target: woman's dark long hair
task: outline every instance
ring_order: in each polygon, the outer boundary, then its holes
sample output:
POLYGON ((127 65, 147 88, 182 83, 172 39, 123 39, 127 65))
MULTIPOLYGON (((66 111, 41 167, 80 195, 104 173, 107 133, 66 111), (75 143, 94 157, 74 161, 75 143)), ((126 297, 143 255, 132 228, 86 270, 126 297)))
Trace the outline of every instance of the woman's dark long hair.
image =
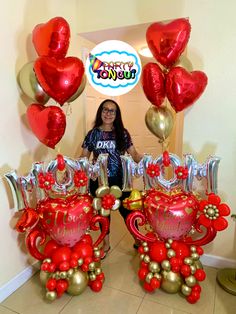
POLYGON ((100 105, 97 111, 96 117, 95 119, 93 128, 100 127, 103 123, 101 116, 102 115, 103 105, 107 102, 109 102, 113 103, 116 107, 116 117, 113 123, 114 128, 116 137, 116 144, 117 148, 120 152, 124 152, 125 150, 124 129, 123 120, 122 122, 121 112, 119 106, 115 101, 110 99, 105 99, 100 105))

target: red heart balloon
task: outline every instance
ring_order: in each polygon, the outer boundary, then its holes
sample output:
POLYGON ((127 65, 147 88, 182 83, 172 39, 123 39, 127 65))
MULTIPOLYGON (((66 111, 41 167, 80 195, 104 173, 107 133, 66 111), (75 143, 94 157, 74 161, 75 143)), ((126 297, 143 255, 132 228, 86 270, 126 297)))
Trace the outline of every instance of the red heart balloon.
POLYGON ((59 107, 53 106, 45 107, 40 104, 31 104, 27 110, 27 115, 28 121, 33 132, 39 140, 44 144, 49 147, 54 148, 55 146, 60 140, 64 134, 66 125, 66 118, 64 113, 59 107))
POLYGON ((170 103, 177 113, 178 112, 186 108, 194 103, 201 95, 205 89, 208 80, 206 75, 203 71, 199 71, 187 72, 184 68, 178 67, 173 67, 169 72, 166 77, 166 91, 167 97, 170 103))
POLYGON ((61 17, 56 17, 43 24, 39 24, 34 27, 32 34, 32 40, 35 48, 39 56, 46 56, 58 58, 64 58, 67 52, 69 45, 70 34, 70 30, 69 25, 65 19, 61 17))
POLYGON ((55 240, 58 244, 71 247, 75 245, 81 238, 85 233, 90 224, 90 222, 93 216, 92 199, 89 195, 82 195, 80 196, 76 195, 64 199, 54 198, 56 199, 48 198, 38 203, 37 210, 41 218, 41 223, 44 230, 49 234, 51 238, 55 240))
POLYGON ((154 105, 158 107, 161 106, 162 102, 164 101, 165 95, 165 89, 164 76, 161 69, 158 64, 154 63, 148 63, 143 67, 142 74, 142 82, 143 90, 148 100, 154 105))
POLYGON ((193 194, 188 194, 184 192, 180 191, 174 195, 170 195, 163 193, 159 191, 151 191, 147 195, 144 200, 144 209, 145 215, 148 221, 152 227, 154 231, 160 238, 165 239, 169 239, 169 238, 177 240, 183 238, 189 232, 196 221, 196 217, 198 210, 198 202, 196 198, 193 194))
POLYGON ((75 57, 69 57, 59 60, 54 58, 44 57, 40 57, 35 61, 34 68, 37 78, 41 86, 48 95, 49 95, 61 105, 73 95, 77 90, 81 83, 84 72, 84 68, 83 64, 81 60, 75 57))
POLYGON ((146 38, 149 48, 156 59, 159 62, 164 66, 169 67, 173 65, 181 55, 185 48, 189 39, 191 30, 191 26, 188 20, 183 18, 179 18, 169 23, 160 22, 151 24, 148 28, 146 34, 146 38))

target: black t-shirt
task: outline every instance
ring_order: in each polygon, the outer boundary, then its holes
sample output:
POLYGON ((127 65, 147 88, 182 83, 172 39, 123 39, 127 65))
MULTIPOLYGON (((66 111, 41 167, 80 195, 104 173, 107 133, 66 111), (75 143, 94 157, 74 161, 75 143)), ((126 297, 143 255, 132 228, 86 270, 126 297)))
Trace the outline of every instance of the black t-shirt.
MULTIPOLYGON (((122 174, 122 167, 120 155, 124 154, 124 152, 119 151, 116 146, 115 131, 104 131, 99 128, 94 128, 89 131, 84 140, 82 147, 93 153, 93 158, 95 162, 99 154, 108 154, 108 177, 113 177, 122 174)), ((128 131, 124 128, 124 140, 125 144, 124 146, 126 150, 133 145, 131 137, 128 131)))

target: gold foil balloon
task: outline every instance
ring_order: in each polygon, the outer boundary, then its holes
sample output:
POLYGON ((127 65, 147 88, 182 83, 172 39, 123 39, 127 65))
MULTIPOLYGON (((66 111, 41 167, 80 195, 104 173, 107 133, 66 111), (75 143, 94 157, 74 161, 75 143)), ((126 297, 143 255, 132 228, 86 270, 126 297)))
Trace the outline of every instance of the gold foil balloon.
POLYGON ((77 270, 69 279, 69 286, 67 290, 67 293, 74 296, 77 295, 79 295, 84 291, 88 284, 88 276, 87 272, 84 272, 80 270, 77 270))
POLYGON ((46 296, 46 298, 50 301, 54 301, 57 297, 57 293, 54 291, 47 291, 46 296))
POLYGON ((158 108, 154 106, 153 106, 148 109, 148 110, 145 116, 145 122, 147 127, 153 134, 159 138, 161 143, 162 142, 166 140, 169 136, 172 130, 174 122, 174 120, 172 112, 167 108, 158 108))
POLYGON ((50 274, 49 272, 42 271, 41 269, 40 274, 40 281, 44 287, 46 285, 48 278, 49 280, 50 274))
POLYGON ((24 65, 20 71, 18 75, 18 82, 19 86, 24 94, 25 94, 30 98, 38 103, 43 104, 44 104, 48 101, 50 97, 46 94, 40 85, 37 79, 33 68, 34 66, 34 62, 29 62, 24 65))
POLYGON ((72 95, 67 101, 68 103, 72 102, 80 96, 84 90, 85 89, 87 80, 85 75, 83 75, 81 83, 79 87, 75 93, 75 94, 72 95))
POLYGON ((181 274, 170 271, 164 271, 166 270, 162 271, 162 277, 161 288, 165 291, 169 293, 176 293, 181 290, 182 280, 180 275, 181 274))

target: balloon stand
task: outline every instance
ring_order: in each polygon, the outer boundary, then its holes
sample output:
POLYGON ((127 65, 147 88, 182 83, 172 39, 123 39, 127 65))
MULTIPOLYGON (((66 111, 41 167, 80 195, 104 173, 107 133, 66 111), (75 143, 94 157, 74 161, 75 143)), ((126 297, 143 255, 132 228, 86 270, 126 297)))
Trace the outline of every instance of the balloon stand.
POLYGON ((119 197, 123 194, 118 186, 108 187, 106 172, 106 158, 100 157, 99 166, 90 164, 87 158, 81 158, 76 161, 60 155, 55 159, 46 164, 42 162, 34 163, 30 173, 25 177, 19 176, 13 171, 5 175, 11 189, 14 198, 16 211, 21 214, 15 227, 18 232, 25 233, 26 246, 30 255, 41 262, 40 278, 41 282, 46 289, 46 298, 51 301, 59 297, 65 292, 71 295, 80 295, 88 285, 93 292, 101 291, 105 277, 101 267, 101 260, 104 255, 103 249, 98 249, 108 232, 110 211, 119 208, 120 204, 119 197), (89 177, 96 174, 96 170, 103 184, 97 188, 94 199, 88 192, 89 177), (90 231, 100 231, 97 240, 93 243, 90 231), (36 197, 36 207, 31 206, 32 199, 36 197))
POLYGON ((151 292, 159 288, 169 293, 180 293, 191 304, 195 303, 200 299, 201 289, 200 282, 204 280, 206 276, 205 272, 200 261, 200 257, 204 252, 201 246, 213 241, 218 232, 228 227, 227 221, 222 217, 229 215, 230 211, 229 207, 221 201, 219 197, 213 193, 208 194, 208 200, 198 198, 192 193, 186 193, 180 188, 168 192, 158 188, 153 188, 143 193, 142 198, 143 205, 139 210, 135 210, 127 218, 127 226, 133 236, 140 240, 141 244, 138 249, 140 256, 140 267, 138 272, 138 276, 146 291, 151 292), (152 231, 144 235, 138 230, 138 226, 144 226, 152 231))

